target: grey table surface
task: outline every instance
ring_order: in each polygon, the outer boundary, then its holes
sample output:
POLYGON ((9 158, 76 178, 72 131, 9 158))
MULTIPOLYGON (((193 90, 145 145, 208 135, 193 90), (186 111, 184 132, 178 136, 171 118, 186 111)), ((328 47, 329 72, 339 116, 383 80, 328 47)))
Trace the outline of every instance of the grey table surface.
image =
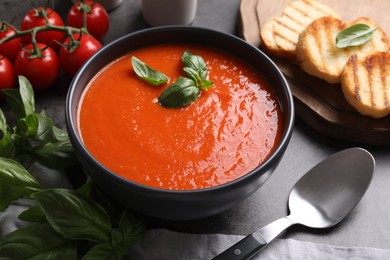
MULTIPOLYGON (((366 194, 358 205, 344 221, 332 228, 324 230, 315 230, 298 226, 293 227, 280 237, 341 246, 372 247, 390 249, 390 150, 388 146, 376 147, 368 146, 331 139, 317 133, 297 117, 293 135, 284 157, 274 173, 269 179, 257 192, 234 208, 221 214, 204 219, 192 221, 164 221, 150 218, 146 218, 146 222, 150 228, 160 227, 178 231, 194 233, 217 233, 246 235, 276 219, 284 216, 288 213, 287 202, 289 191, 294 184, 303 174, 317 163, 333 153, 348 147, 360 146, 370 151, 376 159, 376 168, 373 180, 366 194)), ((192 26, 205 27, 232 34, 238 35, 239 6, 240 0, 199 0, 196 17, 192 26)), ((123 4, 110 12, 111 26, 109 33, 103 40, 103 45, 126 34, 149 27, 145 22, 142 17, 140 0, 124 0, 123 4)), ((68 76, 62 75, 58 81, 57 85, 49 91, 37 94, 37 109, 45 109, 49 115, 53 117, 56 124, 65 128, 64 109, 67 88, 71 80, 68 76)), ((0 18, 9 21, 15 18, 14 25, 19 25, 21 18, 30 7, 28 1, 0 0, 0 18)), ((56 1, 56 9, 64 18, 71 3, 70 1, 56 1)), ((44 0, 34 0, 38 4, 44 0)))

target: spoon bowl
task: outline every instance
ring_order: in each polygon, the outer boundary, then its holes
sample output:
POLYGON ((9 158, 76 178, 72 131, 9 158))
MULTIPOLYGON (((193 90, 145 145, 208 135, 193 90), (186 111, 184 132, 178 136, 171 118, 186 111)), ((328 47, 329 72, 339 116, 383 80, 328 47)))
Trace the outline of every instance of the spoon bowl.
POLYGON ((246 237, 214 258, 215 259, 249 259, 264 248, 287 228, 295 224, 299 224, 313 228, 327 228, 335 225, 345 218, 350 211, 354 208, 364 195, 370 184, 372 179, 375 166, 375 161, 372 155, 367 151, 361 148, 349 148, 332 155, 318 164, 310 170, 295 184, 290 193, 289 198, 289 203, 290 215, 279 219, 271 223, 246 237))

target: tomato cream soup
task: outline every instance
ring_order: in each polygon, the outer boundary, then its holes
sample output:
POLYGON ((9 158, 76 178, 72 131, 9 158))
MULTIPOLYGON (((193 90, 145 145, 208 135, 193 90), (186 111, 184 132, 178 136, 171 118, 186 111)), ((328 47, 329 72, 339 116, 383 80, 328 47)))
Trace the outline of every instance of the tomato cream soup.
POLYGON ((244 175, 258 166, 268 157, 280 140, 281 130, 281 113, 278 101, 267 81, 251 66, 240 59, 220 50, 204 46, 184 44, 166 44, 151 46, 135 50, 109 64, 93 78, 84 92, 79 111, 79 126, 84 144, 93 156, 112 172, 137 183, 152 187, 174 190, 185 190, 202 189, 227 183, 244 175), (181 108, 165 108, 156 101, 159 95, 180 76, 185 76, 181 56, 187 50, 203 57, 207 65, 210 80, 215 83, 212 87, 202 92, 199 98, 194 103, 181 108), (131 64, 131 55, 136 57, 155 69, 170 77, 170 81, 164 85, 152 86, 136 76, 131 64))

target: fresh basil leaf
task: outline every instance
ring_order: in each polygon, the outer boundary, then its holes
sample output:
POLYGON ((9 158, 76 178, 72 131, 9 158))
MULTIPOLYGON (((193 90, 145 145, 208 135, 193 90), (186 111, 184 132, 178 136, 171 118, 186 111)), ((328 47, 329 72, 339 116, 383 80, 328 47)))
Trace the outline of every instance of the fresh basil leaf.
POLYGON ((22 165, 15 161, 11 159, 4 158, 0 158, 0 210, 2 210, 11 202, 17 199, 28 196, 33 193, 41 190, 42 188, 38 182, 22 165))
POLYGON ((3 95, 6 101, 12 112, 16 118, 18 120, 30 114, 35 112, 35 102, 33 89, 28 79, 23 76, 18 76, 19 84, 19 89, 3 89, 3 95))
POLYGON ((209 80, 204 79, 202 80, 198 83, 200 89, 202 90, 206 90, 212 86, 213 84, 213 82, 209 80))
POLYGON ((43 223, 47 222, 45 215, 42 210, 42 209, 39 205, 35 205, 20 213, 18 216, 19 219, 24 221, 35 222, 39 222, 43 223))
POLYGON ((53 123, 51 119, 47 117, 40 114, 33 113, 28 115, 27 115, 25 119, 26 123, 30 130, 31 129, 36 131, 31 133, 34 140, 50 142, 56 141, 57 139, 53 131, 53 123))
POLYGON ((339 48, 343 48, 362 45, 372 39, 373 36, 377 28, 373 28, 366 24, 355 24, 345 29, 339 33, 336 37, 336 46, 339 48))
POLYGON ((121 248, 120 249, 122 250, 119 250, 113 246, 111 242, 103 242, 105 243, 101 243, 97 244, 90 249, 87 253, 87 254, 82 257, 82 260, 94 260, 99 259, 114 260, 123 259, 123 258, 127 252, 121 248))
POLYGON ((14 159, 16 155, 16 148, 14 143, 11 137, 7 132, 3 132, 3 130, 0 130, 0 136, 2 136, 2 138, 0 140, 0 157, 2 157, 14 159))
MULTIPOLYGON (((190 51, 186 50, 182 56, 182 62, 186 65, 184 66, 188 67, 197 72, 197 76, 198 75, 200 79, 206 79, 208 75, 207 66, 204 60, 201 56, 197 55, 193 55, 190 51)), ((197 79, 196 83, 198 81, 197 79)), ((189 76, 192 78, 190 75, 189 76)))
POLYGON ((6 132, 9 130, 7 130, 8 128, 7 121, 3 112, 1 108, 0 111, 0 130, 4 131, 2 132, 6 132))
POLYGON ((140 241, 144 234, 145 228, 144 223, 141 218, 138 217, 133 213, 130 210, 126 209, 123 213, 120 220, 119 225, 120 230, 122 234, 123 238, 124 241, 127 246, 132 245, 140 241))
POLYGON ((106 211, 97 203, 91 199, 82 195, 74 190, 60 189, 48 189, 37 193, 32 194, 32 198, 37 200, 42 209, 45 214, 48 221, 55 230, 67 238, 88 240, 96 242, 106 242, 110 241, 111 224, 110 219, 106 211))
POLYGON ((16 120, 20 120, 20 119, 25 117, 26 115, 22 99, 21 98, 20 93, 18 89, 3 89, 2 92, 5 100, 7 104, 11 110, 16 120))
POLYGON ((91 193, 93 185, 93 181, 90 179, 88 179, 84 184, 77 189, 78 192, 83 195, 87 197, 89 197, 91 193))
POLYGON ((19 82, 19 90, 22 102, 24 106, 25 115, 27 115, 31 114, 35 112, 35 105, 34 92, 32 87, 30 83, 27 78, 23 76, 19 76, 18 78, 19 82))
POLYGON ((16 149, 15 145, 12 140, 11 135, 11 133, 9 132, 7 124, 6 119, 2 110, 0 108, 0 157, 13 158, 11 159, 15 158, 16 153, 16 149))
POLYGON ((171 108, 178 108, 183 107, 192 103, 199 97, 200 93, 200 89, 196 86, 194 81, 188 78, 180 77, 174 83, 164 90, 158 98, 158 102, 163 106, 171 108))
POLYGON ((60 141, 51 143, 45 143, 44 145, 33 148, 31 151, 28 151, 28 154, 34 159, 43 165, 50 168, 64 168, 69 166, 73 166, 78 164, 78 160, 75 154, 72 146, 69 140, 64 141, 60 141))
POLYGON ((55 127, 54 125, 52 129, 57 141, 68 141, 69 139, 67 132, 61 129, 56 127, 56 125, 55 127))
POLYGON ((197 71, 190 67, 184 67, 183 70, 187 75, 190 78, 195 82, 197 82, 201 81, 201 79, 197 71))
POLYGON ((22 228, 21 228, 9 234, 0 241, 0 259, 29 259, 33 260, 44 259, 57 259, 62 260, 77 259, 77 247, 75 241, 65 238, 54 230, 49 224, 37 224, 22 228))
POLYGON ((169 81, 169 77, 168 77, 164 74, 154 69, 134 56, 132 56, 131 60, 133 68, 137 76, 139 77, 150 84, 155 86, 163 84, 169 81))
POLYGON ((32 114, 31 114, 26 117, 22 118, 18 121, 18 126, 20 131, 23 136, 29 137, 34 136, 37 131, 39 122, 38 123, 38 118, 32 114))

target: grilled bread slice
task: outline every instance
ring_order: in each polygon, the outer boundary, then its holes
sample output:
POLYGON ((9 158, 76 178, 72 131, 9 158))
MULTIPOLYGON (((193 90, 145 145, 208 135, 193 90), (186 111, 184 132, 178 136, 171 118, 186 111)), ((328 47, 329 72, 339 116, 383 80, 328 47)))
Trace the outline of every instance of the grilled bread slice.
POLYGON ((390 113, 390 53, 381 52, 377 52, 370 55, 353 54, 348 60, 343 71, 341 79, 342 90, 346 99, 359 113, 376 118, 384 117, 390 113))
POLYGON ((281 57, 295 57, 297 43, 299 34, 304 30, 304 28, 316 19, 323 16, 331 16, 340 17, 333 9, 324 4, 314 0, 297 0, 289 3, 285 8, 280 16, 269 21, 262 26, 260 31, 261 43, 262 49, 269 54, 281 57))
POLYGON ((332 17, 323 17, 317 19, 308 26, 300 35, 297 46, 297 61, 303 71, 323 79, 331 83, 336 83, 340 82, 340 77, 346 63, 350 56, 355 53, 366 54, 378 51, 385 52, 389 50, 390 43, 384 31, 375 24, 371 19, 363 17, 359 18, 353 22, 345 23, 339 19, 332 17), (342 48, 337 48, 335 39, 338 33, 344 29, 358 23, 366 24, 377 29, 372 39, 362 45, 354 47, 342 48))

